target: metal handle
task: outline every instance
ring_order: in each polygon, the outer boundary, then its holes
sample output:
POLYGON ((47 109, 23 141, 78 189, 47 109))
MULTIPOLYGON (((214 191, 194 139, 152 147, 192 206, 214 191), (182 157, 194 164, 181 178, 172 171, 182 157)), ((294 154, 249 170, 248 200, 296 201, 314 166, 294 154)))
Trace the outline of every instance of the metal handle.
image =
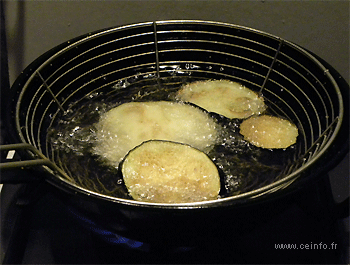
MULTIPOLYGON (((54 172, 56 172, 66 179, 70 179, 65 172, 52 162, 44 155, 37 149, 33 145, 26 143, 20 143, 18 144, 0 145, 0 152, 5 151, 13 151, 15 152, 19 150, 23 150, 30 151, 33 155, 33 159, 29 160, 20 161, 0 162, 0 170, 9 170, 20 169, 24 167, 46 166, 54 172)), ((23 178, 21 178, 17 182, 16 179, 12 181, 7 179, 5 182, 16 182, 20 183, 23 182, 23 178)), ((1 179, 1 183, 5 183, 2 177, 1 179)), ((17 177, 10 177, 15 178, 17 177)))
POLYGON ((10 151, 27 150, 32 152, 40 158, 38 159, 22 161, 18 161, 4 162, 0 163, 0 169, 10 169, 22 167, 24 167, 46 165, 48 166, 52 162, 33 146, 29 144, 23 143, 18 144, 0 145, 0 151, 10 151))

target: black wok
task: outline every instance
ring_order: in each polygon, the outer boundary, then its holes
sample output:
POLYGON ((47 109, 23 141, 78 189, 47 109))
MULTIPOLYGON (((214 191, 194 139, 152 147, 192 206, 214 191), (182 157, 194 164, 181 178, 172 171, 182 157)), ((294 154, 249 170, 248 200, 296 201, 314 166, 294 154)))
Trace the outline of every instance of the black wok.
POLYGON ((303 198, 299 193, 322 180, 326 173, 338 163, 348 151, 349 130, 348 126, 349 88, 340 75, 321 59, 297 45, 267 33, 244 27, 216 22, 196 21, 161 21, 142 23, 107 29, 87 34, 63 43, 42 55, 25 69, 12 86, 6 108, 6 113, 1 114, 6 124, 6 131, 11 132, 12 142, 19 144, 0 147, 3 151, 16 149, 23 159, 19 162, 1 164, 2 170, 25 167, 57 188, 56 194, 71 207, 72 213, 81 219, 88 218, 117 233, 137 239, 152 240, 171 236, 175 242, 189 242, 191 233, 197 240, 207 234, 200 233, 228 235, 227 231, 238 234, 280 211, 296 197, 303 198), (208 79, 227 79, 239 82, 263 95, 272 114, 288 118, 298 126, 299 134, 293 158, 272 181, 235 195, 223 197, 217 200, 193 203, 169 204, 139 202, 128 198, 127 192, 122 196, 114 196, 92 189, 75 178, 84 166, 76 167, 76 171, 66 167, 51 145, 49 132, 67 113, 73 113, 92 101, 117 102, 122 98, 131 101, 135 94, 129 95, 130 89, 138 89, 140 93, 150 87, 171 91, 183 82, 208 79))

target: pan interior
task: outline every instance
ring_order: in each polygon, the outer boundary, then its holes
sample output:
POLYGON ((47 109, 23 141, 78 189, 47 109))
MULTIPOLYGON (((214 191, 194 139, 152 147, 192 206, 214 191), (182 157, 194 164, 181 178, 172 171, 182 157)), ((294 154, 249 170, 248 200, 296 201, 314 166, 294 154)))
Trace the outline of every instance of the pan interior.
MULTIPOLYGON (((48 138, 52 148, 56 164, 60 164, 70 176, 78 185, 102 194, 127 199, 128 195, 124 187, 123 180, 116 167, 111 166, 102 159, 94 154, 93 148, 96 143, 96 130, 95 125, 99 120, 100 115, 112 108, 126 102, 171 100, 181 85, 187 82, 192 82, 197 79, 190 77, 171 77, 160 79, 153 79, 133 83, 118 92, 114 91, 105 95, 96 94, 90 97, 87 104, 77 104, 58 119, 58 124, 50 128, 48 138), (162 85, 158 86, 160 80, 162 85)), ((222 186, 220 194, 221 198, 232 196, 256 189, 272 183, 281 177, 283 170, 295 160, 297 150, 295 146, 282 150, 274 150, 258 148, 245 141, 239 133, 239 126, 242 120, 238 119, 229 119, 214 113, 209 114, 220 126, 220 140, 208 154, 222 173, 222 186)))
POLYGON ((182 84, 199 80, 224 79, 238 82, 263 95, 270 114, 288 119, 298 126, 299 132, 297 144, 285 150, 268 150, 255 147, 244 142, 238 132, 240 120, 230 120, 215 114, 210 114, 225 128, 221 141, 210 155, 224 172, 222 198, 217 201, 231 199, 246 194, 250 197, 262 195, 285 187, 298 178, 300 173, 322 155, 331 144, 339 129, 343 114, 341 94, 332 76, 311 54, 290 42, 269 34, 251 29, 223 23, 198 21, 159 21, 119 27, 88 34, 63 44, 45 54, 25 70, 27 79, 20 85, 16 110, 17 129, 23 142, 30 143, 66 172, 65 179, 74 186, 106 196, 130 200, 116 169, 107 167, 89 151, 93 142, 93 125, 99 118, 100 114, 122 103, 131 101, 172 100, 172 96, 182 84))

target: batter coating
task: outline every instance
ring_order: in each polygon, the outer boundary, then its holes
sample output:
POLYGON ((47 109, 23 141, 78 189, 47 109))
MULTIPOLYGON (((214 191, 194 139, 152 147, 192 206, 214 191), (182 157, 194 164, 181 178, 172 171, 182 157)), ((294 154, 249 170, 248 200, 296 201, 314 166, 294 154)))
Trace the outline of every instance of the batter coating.
POLYGON ((178 143, 165 141, 149 141, 142 144, 129 152, 121 166, 124 182, 130 194, 135 200, 160 203, 183 203, 217 199, 220 189, 220 179, 218 171, 215 165, 206 154, 190 146, 178 143))
POLYGON ((131 150, 145 141, 152 140, 166 140, 188 144, 202 151, 209 151, 213 146, 217 140, 218 132, 218 126, 214 120, 205 112, 199 108, 186 104, 164 101, 155 101, 153 102, 135 102, 125 103, 118 106, 105 113, 96 125, 96 142, 94 148, 94 153, 104 158, 110 164, 117 167, 126 154, 131 150))
POLYGON ((264 148, 273 149, 281 149, 289 147, 295 143, 298 135, 298 130, 296 126, 287 120, 273 116, 265 115, 259 116, 254 116, 247 119, 242 122, 240 126, 240 133, 245 137, 243 138, 256 146, 264 148))
POLYGON ((182 87, 178 92, 176 96, 176 99, 186 102, 190 102, 203 108, 210 112, 215 112, 231 119, 235 118, 244 119, 255 114, 261 114, 266 108, 263 98, 258 96, 258 94, 244 86, 238 83, 227 80, 211 80, 207 81, 199 81, 188 84, 182 87))

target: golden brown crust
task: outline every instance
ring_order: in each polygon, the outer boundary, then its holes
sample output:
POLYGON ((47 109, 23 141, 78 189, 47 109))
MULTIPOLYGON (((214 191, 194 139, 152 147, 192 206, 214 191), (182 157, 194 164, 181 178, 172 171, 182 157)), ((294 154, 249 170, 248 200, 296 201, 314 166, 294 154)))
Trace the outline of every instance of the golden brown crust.
POLYGON ((298 130, 296 126, 287 120, 273 116, 265 115, 259 116, 254 116, 247 119, 242 122, 240 126, 240 133, 245 137, 243 138, 256 146, 264 148, 279 149, 287 148, 295 143, 298 135, 298 130))
POLYGON ((127 187, 131 196, 136 200, 160 203, 182 203, 217 199, 220 189, 220 179, 218 171, 214 163, 210 160, 208 156, 200 151, 187 145, 166 141, 147 141, 129 152, 122 164, 122 172, 125 184, 127 187))

